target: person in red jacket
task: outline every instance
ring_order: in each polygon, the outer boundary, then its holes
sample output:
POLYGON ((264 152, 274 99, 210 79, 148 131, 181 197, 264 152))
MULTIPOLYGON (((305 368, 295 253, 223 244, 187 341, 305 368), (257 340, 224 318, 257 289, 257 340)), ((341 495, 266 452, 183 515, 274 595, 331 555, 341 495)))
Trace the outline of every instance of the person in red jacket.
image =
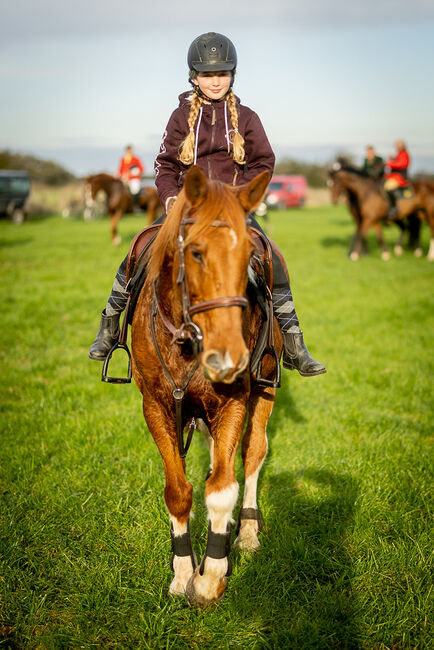
MULTIPOLYGON (((192 164, 198 165, 209 179, 215 179, 233 185, 240 185, 248 182, 264 170, 273 173, 275 157, 258 115, 248 107, 242 105, 232 90, 237 62, 237 55, 233 43, 224 35, 210 32, 195 38, 188 51, 189 80, 193 89, 179 96, 179 105, 169 119, 155 163, 156 184, 160 199, 167 212, 183 185, 186 172, 192 164)), ((284 340, 283 366, 288 369, 297 369, 300 374, 307 377, 325 373, 326 367, 312 358, 304 342, 295 308, 291 291, 282 263, 275 253, 273 259, 274 286, 272 295, 274 314, 279 324, 284 340)), ((125 288, 126 258, 118 271, 111 295, 102 314, 100 329, 89 353, 90 359, 103 360, 117 340, 119 328, 119 314, 124 308, 128 297, 125 288)), ((249 214, 248 223, 261 230, 253 216, 249 214)))
POLYGON ((391 207, 388 214, 388 219, 393 219, 397 217, 399 213, 396 203, 396 198, 395 189, 408 186, 408 170, 410 163, 410 158, 405 144, 402 140, 398 140, 395 144, 397 152, 395 156, 389 155, 386 165, 386 170, 384 187, 388 194, 391 202, 391 207))
POLYGON ((120 161, 118 172, 119 178, 127 185, 130 190, 135 200, 141 192, 141 178, 144 171, 144 166, 140 158, 134 155, 132 144, 126 146, 125 154, 120 161))
POLYGON ((395 144, 397 152, 395 156, 390 155, 386 164, 388 170, 385 176, 386 180, 384 185, 386 190, 396 189, 398 187, 405 187, 408 183, 408 170, 410 163, 410 157, 405 144, 402 140, 398 140, 395 144))

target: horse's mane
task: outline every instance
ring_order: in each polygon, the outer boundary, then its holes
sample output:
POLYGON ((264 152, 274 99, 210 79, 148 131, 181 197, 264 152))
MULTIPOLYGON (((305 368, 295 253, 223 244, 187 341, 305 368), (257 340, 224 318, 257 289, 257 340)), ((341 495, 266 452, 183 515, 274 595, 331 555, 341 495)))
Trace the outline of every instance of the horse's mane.
MULTIPOLYGON (((209 181, 207 193, 203 203, 197 208, 189 212, 190 217, 197 217, 197 221, 190 228, 185 242, 186 246, 194 238, 204 231, 216 220, 224 220, 238 235, 242 229, 246 227, 245 215, 231 187, 218 181, 209 181)), ((154 242, 148 266, 147 276, 153 281, 157 278, 163 265, 166 255, 171 255, 176 251, 180 222, 189 207, 189 203, 187 199, 183 188, 171 208, 154 242)))
POLYGON ((337 160, 340 166, 340 170, 355 174, 364 178, 369 179, 373 178, 362 169, 350 163, 347 159, 343 157, 339 157, 337 160))
POLYGON ((89 181, 98 179, 115 180, 121 180, 110 174, 105 172, 95 174, 86 176, 84 180, 89 181))

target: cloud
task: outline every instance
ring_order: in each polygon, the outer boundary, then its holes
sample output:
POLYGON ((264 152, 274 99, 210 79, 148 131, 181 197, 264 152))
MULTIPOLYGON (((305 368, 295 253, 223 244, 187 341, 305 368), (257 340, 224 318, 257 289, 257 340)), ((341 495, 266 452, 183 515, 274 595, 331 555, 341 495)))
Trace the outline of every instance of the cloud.
POLYGON ((298 29, 296 28, 333 28, 401 24, 434 21, 434 3, 430 0, 382 0, 363 2, 350 2, 346 0, 303 0, 270 0, 265 3, 261 0, 219 0, 218 4, 202 2, 199 6, 196 0, 168 0, 157 4, 150 0, 129 0, 122 2, 118 0, 76 0, 70 3, 61 3, 57 0, 39 0, 33 5, 27 0, 13 0, 2 12, 2 20, 0 24, 0 36, 3 41, 21 38, 69 35, 142 33, 145 40, 148 30, 158 30, 163 35, 175 31, 182 32, 188 36, 198 29, 203 30, 206 24, 210 30, 214 24, 227 24, 227 32, 232 33, 241 27, 298 29))

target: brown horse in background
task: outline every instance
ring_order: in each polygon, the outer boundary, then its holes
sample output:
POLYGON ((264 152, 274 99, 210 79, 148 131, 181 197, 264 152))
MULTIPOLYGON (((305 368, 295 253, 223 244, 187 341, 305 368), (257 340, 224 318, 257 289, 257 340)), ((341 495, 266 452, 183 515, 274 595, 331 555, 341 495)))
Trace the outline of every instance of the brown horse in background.
MULTIPOLYGON (((247 420, 242 445, 245 485, 237 543, 241 548, 253 550, 259 547, 258 537, 261 521, 256 499, 258 475, 267 451, 266 425, 273 407, 276 388, 255 383, 250 374, 249 361, 261 328, 261 311, 247 297, 248 266, 254 247, 246 222, 247 215, 258 205, 267 189, 269 174, 265 171, 247 185, 236 187, 209 181, 197 166, 188 171, 183 189, 179 194, 153 244, 144 285, 137 304, 132 323, 133 377, 143 396, 143 411, 148 426, 161 454, 166 478, 165 497, 171 524, 173 578, 169 594, 186 594, 190 602, 203 607, 222 598, 230 571, 230 524, 238 496, 238 485, 235 475, 235 455, 247 420), (206 434, 210 447, 212 471, 206 481, 205 496, 208 513, 208 542, 204 558, 198 568, 190 536, 190 521, 193 487, 186 477, 183 447, 183 429, 194 418, 196 427, 206 434)), ((276 360, 266 356, 262 376, 269 377, 275 370, 276 360)), ((276 348, 279 358, 282 345, 279 329, 275 323, 276 348)))
MULTIPOLYGON (((342 176, 330 173, 327 182, 330 192, 330 199, 333 204, 338 204, 340 197, 344 198, 348 208, 353 218, 356 228, 355 232, 350 242, 348 254, 350 258, 359 239, 363 218, 361 213, 358 195, 354 190, 349 188, 342 176)), ((414 252, 415 256, 420 257, 422 253, 420 242, 420 237, 421 221, 415 213, 411 213, 406 219, 401 219, 397 218, 393 223, 399 228, 400 232, 399 238, 394 246, 394 251, 395 255, 399 256, 403 254, 403 244, 404 236, 407 232, 409 237, 408 245, 414 252)), ((361 253, 366 254, 368 250, 366 239, 362 239, 361 253)), ((360 173, 363 177, 370 178, 361 169, 360 173)), ((381 190, 378 179, 375 182, 381 190)), ((388 259, 388 253, 386 253, 384 259, 388 259)), ((352 259, 357 259, 354 255, 352 259)), ((379 242, 381 246, 381 240, 379 242)))
MULTIPOLYGON (((87 210, 92 210, 98 192, 102 191, 106 194, 107 202, 107 210, 110 221, 110 227, 113 245, 119 245, 121 239, 117 231, 117 225, 121 217, 126 213, 130 213, 134 211, 134 200, 131 193, 121 180, 105 173, 85 177, 85 215, 87 210)), ((147 212, 148 216, 148 224, 152 223, 162 212, 162 207, 155 187, 143 187, 138 197, 137 202, 140 209, 147 212)))
MULTIPOLYGON (((376 181, 360 170, 349 165, 345 165, 338 162, 334 164, 329 173, 329 185, 331 192, 332 201, 336 201, 341 192, 350 192, 353 198, 352 212, 356 222, 356 232, 353 249, 350 254, 351 260, 357 260, 366 242, 366 235, 371 228, 375 231, 382 250, 382 259, 387 260, 391 257, 382 233, 382 228, 387 218, 390 207, 390 203, 385 193, 376 181)), ((395 221, 399 226, 399 221, 408 217, 414 217, 427 222, 431 230, 431 242, 428 254, 428 260, 434 260, 434 206, 431 199, 434 195, 429 188, 421 181, 413 183, 413 196, 409 198, 398 199, 397 204, 399 213, 395 221)), ((402 249, 399 244, 395 249, 396 254, 402 253, 402 249)), ((414 252, 418 254, 419 248, 414 252)))

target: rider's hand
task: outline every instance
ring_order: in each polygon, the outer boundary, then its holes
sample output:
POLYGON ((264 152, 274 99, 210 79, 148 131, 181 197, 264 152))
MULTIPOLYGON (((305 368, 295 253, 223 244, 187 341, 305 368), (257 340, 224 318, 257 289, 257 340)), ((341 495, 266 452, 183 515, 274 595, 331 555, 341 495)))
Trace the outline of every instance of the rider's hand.
POLYGON ((166 199, 165 206, 166 214, 168 214, 176 198, 176 196, 171 196, 173 197, 169 197, 166 199))

